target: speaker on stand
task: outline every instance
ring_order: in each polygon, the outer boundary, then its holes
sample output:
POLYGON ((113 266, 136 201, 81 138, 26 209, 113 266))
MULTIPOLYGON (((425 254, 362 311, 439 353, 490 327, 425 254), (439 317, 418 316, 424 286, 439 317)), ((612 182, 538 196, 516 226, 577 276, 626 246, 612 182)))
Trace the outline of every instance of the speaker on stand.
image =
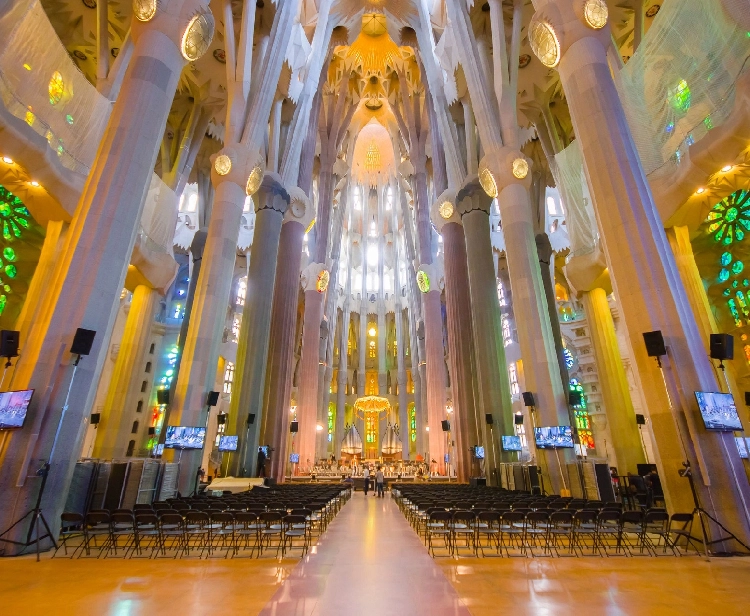
POLYGON ((7 371, 11 366, 11 359, 18 356, 18 350, 20 333, 18 331, 10 330, 0 330, 0 357, 6 358, 6 361, 2 377, 0 381, 0 391, 4 382, 7 371))

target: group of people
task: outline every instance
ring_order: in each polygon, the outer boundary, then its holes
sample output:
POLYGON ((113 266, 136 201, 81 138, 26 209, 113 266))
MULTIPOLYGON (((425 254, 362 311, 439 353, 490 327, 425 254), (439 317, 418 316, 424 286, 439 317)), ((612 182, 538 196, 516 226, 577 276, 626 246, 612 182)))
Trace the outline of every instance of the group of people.
POLYGON ((372 477, 369 465, 365 466, 363 471, 364 483, 364 492, 366 497, 369 491, 371 479, 374 479, 374 491, 373 496, 384 497, 384 474, 381 466, 377 466, 376 471, 372 477))

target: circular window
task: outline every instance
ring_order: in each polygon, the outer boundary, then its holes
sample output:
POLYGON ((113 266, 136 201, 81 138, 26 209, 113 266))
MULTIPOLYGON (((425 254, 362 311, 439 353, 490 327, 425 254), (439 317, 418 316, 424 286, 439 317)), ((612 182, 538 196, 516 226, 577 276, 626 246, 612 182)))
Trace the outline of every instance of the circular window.
POLYGON ((560 46, 556 35, 553 29, 549 23, 542 21, 532 21, 529 26, 529 39, 532 50, 542 63, 546 66, 551 68, 556 66, 559 62, 560 58, 560 46))
POLYGON ((430 281, 428 276, 426 272, 422 270, 418 270, 416 274, 417 285, 421 293, 428 293, 430 289, 430 281))
POLYGON ((142 22, 148 22, 155 16, 157 9, 157 0, 133 0, 133 11, 136 18, 142 22))
POLYGON ((498 194, 496 183, 492 174, 485 166, 484 168, 480 169, 479 176, 479 180, 482 187, 488 196, 492 198, 496 198, 498 194))
POLYGON ((454 212, 454 207, 452 203, 448 201, 444 201, 439 207, 439 213, 442 218, 446 220, 450 219, 454 212))
POLYGON ((215 23, 211 13, 203 13, 192 18, 185 31, 182 38, 182 55, 189 61, 194 61, 198 59, 206 52, 212 41, 215 28, 215 23))
POLYGON ((515 177, 519 179, 523 179, 527 176, 529 168, 528 164, 526 160, 522 158, 518 158, 513 161, 512 166, 512 172, 515 177))
POLYGON ((253 169, 248 178, 246 186, 246 192, 248 196, 252 196, 259 188, 263 178, 263 173, 262 169, 258 166, 253 168, 253 169))
POLYGON ((216 158, 214 163, 214 167, 216 171, 219 175, 224 176, 228 174, 231 170, 232 166, 232 162, 230 157, 225 154, 221 154, 216 158))
POLYGON ((586 0, 584 7, 584 18, 587 24, 594 29, 601 29, 606 25, 608 17, 608 9, 605 0, 586 0))
POLYGON ((326 270, 322 270, 318 275, 316 283, 316 290, 320 293, 325 292, 329 284, 330 278, 330 273, 326 270))

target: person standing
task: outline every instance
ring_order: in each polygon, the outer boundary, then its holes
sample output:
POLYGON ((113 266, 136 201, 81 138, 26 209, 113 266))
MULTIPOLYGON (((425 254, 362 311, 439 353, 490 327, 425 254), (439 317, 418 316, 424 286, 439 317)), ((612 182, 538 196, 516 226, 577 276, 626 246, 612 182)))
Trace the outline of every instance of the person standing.
POLYGON ((384 474, 381 466, 378 466, 375 476, 375 495, 379 497, 384 497, 384 474))
POLYGON ((265 471, 266 455, 262 446, 258 447, 257 462, 257 477, 261 477, 265 478, 265 471))
POLYGON ((364 481, 364 493, 366 497, 367 495, 369 490, 370 484, 370 474, 369 467, 365 465, 363 473, 364 481))

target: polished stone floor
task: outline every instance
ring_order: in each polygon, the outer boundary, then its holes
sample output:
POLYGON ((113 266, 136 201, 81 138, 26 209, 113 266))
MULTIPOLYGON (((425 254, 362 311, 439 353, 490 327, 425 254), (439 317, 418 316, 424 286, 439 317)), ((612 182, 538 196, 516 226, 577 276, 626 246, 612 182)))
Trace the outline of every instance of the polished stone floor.
POLYGON ((307 559, 277 561, 272 558, 233 560, 72 560, 44 558, 39 564, 31 557, 0 559, 0 612, 4 614, 132 616, 160 613, 177 616, 212 614, 280 616, 427 616, 462 615, 485 616, 503 614, 544 616, 587 615, 692 615, 731 616, 748 613, 748 588, 750 584, 750 558, 712 559, 709 563, 697 557, 575 558, 432 559, 390 498, 378 499, 355 493, 307 559))

